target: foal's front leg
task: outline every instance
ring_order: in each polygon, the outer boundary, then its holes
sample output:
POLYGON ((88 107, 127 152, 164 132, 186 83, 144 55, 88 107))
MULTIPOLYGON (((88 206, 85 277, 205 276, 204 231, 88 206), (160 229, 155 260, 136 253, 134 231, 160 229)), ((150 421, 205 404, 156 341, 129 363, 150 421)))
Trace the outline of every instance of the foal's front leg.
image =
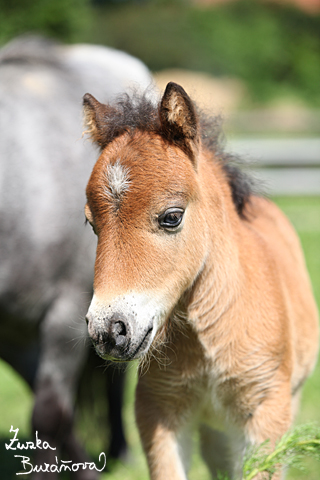
POLYGON ((164 401, 162 402, 155 399, 152 393, 145 388, 144 382, 139 382, 136 393, 136 418, 142 443, 147 459, 149 470, 151 480, 187 480, 186 472, 187 466, 185 461, 189 455, 184 450, 188 449, 184 442, 179 442, 178 438, 180 430, 178 424, 179 423, 171 404, 164 401))
MULTIPOLYGON (((252 444, 259 445, 266 440, 270 440, 270 449, 273 449, 277 442, 288 430, 291 426, 293 418, 292 406, 291 389, 290 383, 283 381, 281 385, 279 381, 276 389, 261 403, 252 417, 246 426, 246 435, 252 444)), ((272 477, 272 480, 284 480, 285 476, 285 469, 276 472, 272 477)), ((255 476, 253 480, 263 480, 266 476, 262 473, 255 476)))

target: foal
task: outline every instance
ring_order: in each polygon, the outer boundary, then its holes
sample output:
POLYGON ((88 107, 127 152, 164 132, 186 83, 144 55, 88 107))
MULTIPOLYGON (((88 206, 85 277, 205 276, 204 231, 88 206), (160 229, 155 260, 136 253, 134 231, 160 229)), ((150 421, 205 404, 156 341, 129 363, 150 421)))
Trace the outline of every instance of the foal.
POLYGON ((221 470, 235 479, 241 478, 242 459, 247 446, 269 439, 274 442, 291 427, 302 385, 315 364, 318 346, 318 328, 317 313, 299 241, 288 221, 272 202, 254 195, 244 174, 228 163, 228 157, 219 151, 216 131, 209 137, 192 101, 180 86, 170 82, 158 107, 145 99, 125 99, 114 105, 103 105, 87 93, 83 99, 89 135, 101 147, 101 154, 94 168, 87 187, 86 216, 98 237, 95 271, 94 296, 87 315, 89 333, 100 356, 117 361, 148 359, 148 367, 139 379, 136 395, 136 417, 152 480, 186 480, 193 430, 199 427, 202 453, 214 479, 221 470))

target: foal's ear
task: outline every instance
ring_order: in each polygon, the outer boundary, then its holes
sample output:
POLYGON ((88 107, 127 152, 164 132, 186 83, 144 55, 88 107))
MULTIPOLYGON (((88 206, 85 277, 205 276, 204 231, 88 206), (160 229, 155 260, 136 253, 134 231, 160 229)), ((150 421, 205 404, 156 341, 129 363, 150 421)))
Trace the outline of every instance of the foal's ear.
POLYGON ((195 165, 198 154, 200 139, 198 119, 194 104, 183 88, 177 84, 171 82, 168 83, 161 102, 159 112, 162 129, 165 136, 187 152, 195 165))
POLYGON ((92 141, 98 144, 102 148, 104 148, 108 142, 108 134, 107 123, 106 118, 110 116, 110 114, 115 113, 115 109, 108 105, 102 104, 98 101, 90 94, 86 93, 83 98, 84 116, 84 121, 86 129, 84 133, 88 134, 92 141))

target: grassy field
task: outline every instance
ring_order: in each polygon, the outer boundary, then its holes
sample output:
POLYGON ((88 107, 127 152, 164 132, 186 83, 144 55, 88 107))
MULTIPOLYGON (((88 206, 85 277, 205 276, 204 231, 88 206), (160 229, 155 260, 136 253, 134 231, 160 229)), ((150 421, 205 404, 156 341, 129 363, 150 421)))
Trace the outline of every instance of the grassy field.
MULTIPOLYGON (((0 480, 11 480, 17 478, 15 474, 19 469, 19 463, 14 457, 14 452, 5 450, 4 443, 12 436, 8 433, 11 426, 20 429, 19 438, 26 438, 29 434, 29 421, 32 405, 32 395, 28 389, 21 380, 8 366, 1 362, 0 367, 0 458, 0 480)), ((303 246, 317 301, 320 307, 320 197, 297 197, 291 198, 284 197, 274 199, 289 217, 299 233, 303 246)), ((102 480, 148 480, 147 471, 145 461, 141 449, 133 415, 133 395, 136 378, 136 370, 134 366, 129 370, 126 394, 125 410, 126 428, 131 450, 130 458, 126 464, 118 463, 112 466, 111 472, 102 476, 102 480)), ((320 423, 320 363, 318 363, 314 373, 305 385, 302 401, 301 410, 297 420, 298 424, 313 421, 320 423)), ((287 478, 291 480, 298 479, 319 480, 320 465, 308 463, 306 472, 290 471, 287 478)), ((190 480, 209 480, 208 472, 195 451, 193 465, 190 474, 190 480)), ((25 475, 19 478, 27 478, 25 475)))

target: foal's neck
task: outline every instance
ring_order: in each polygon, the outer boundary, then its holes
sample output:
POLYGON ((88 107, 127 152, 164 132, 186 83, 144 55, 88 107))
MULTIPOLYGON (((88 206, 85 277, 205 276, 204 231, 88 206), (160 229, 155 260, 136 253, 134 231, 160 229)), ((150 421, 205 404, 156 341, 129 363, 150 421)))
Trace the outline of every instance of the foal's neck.
POLYGON ((207 253, 203 268, 187 296, 187 307, 188 317, 194 326, 199 335, 210 330, 214 331, 236 301, 242 287, 243 279, 243 270, 241 265, 239 252, 243 227, 243 221, 238 214, 233 203, 231 190, 221 164, 213 158, 211 154, 205 152, 199 161, 199 181, 202 187, 203 195, 203 206, 206 210, 207 223, 206 228, 207 253))

